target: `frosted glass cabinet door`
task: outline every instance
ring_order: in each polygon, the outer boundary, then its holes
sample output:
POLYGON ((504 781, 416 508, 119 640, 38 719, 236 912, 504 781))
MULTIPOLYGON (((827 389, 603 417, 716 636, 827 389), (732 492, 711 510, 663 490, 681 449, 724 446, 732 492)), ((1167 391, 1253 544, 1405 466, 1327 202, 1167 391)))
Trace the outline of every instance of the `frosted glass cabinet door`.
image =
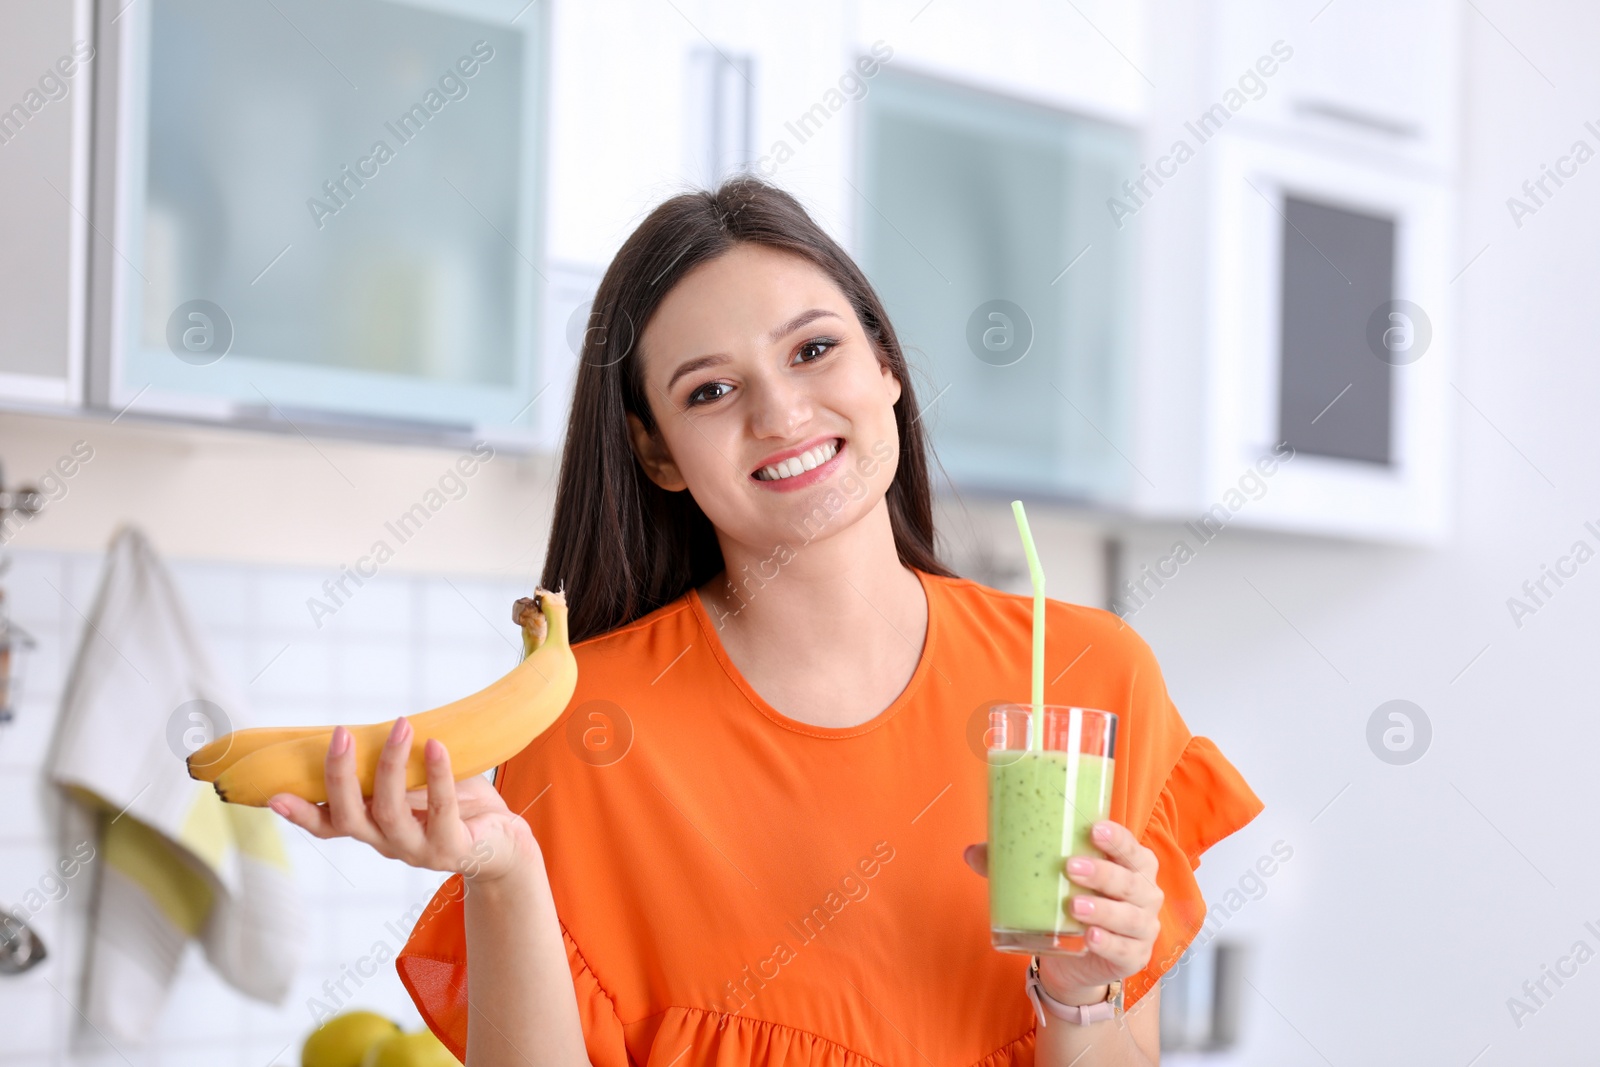
POLYGON ((80 402, 84 307, 84 264, 86 224, 81 208, 87 201, 89 116, 96 68, 93 30, 85 3, 10 3, 0 10, 0 70, 7 74, 0 98, 0 400, 70 406, 80 402))
POLYGON ((863 264, 884 302, 910 360, 924 371, 919 398, 940 461, 958 487, 1006 492, 1027 491, 1064 499, 1112 502, 1124 497, 1132 468, 1118 450, 1126 451, 1133 311, 1132 230, 1119 232, 1106 205, 1124 179, 1137 173, 1134 134, 1104 124, 894 71, 885 71, 874 86, 861 132, 862 180, 856 206, 863 264))
POLYGON ((511 23, 517 4, 404 4, 375 0, 149 0, 126 8, 122 157, 118 185, 120 246, 119 391, 126 397, 147 384, 158 394, 223 397, 244 408, 314 409, 463 425, 510 423, 528 403, 537 300, 538 68, 543 61, 537 9, 511 23))

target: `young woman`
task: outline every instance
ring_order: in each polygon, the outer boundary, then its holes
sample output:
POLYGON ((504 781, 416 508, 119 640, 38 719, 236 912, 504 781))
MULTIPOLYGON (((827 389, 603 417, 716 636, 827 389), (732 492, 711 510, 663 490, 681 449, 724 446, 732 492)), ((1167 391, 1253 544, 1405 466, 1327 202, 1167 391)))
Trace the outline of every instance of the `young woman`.
POLYGON ((1032 600, 956 577, 936 556, 923 426, 897 336, 863 273, 787 193, 746 176, 662 203, 625 242, 600 284, 576 382, 542 584, 566 590, 580 683, 563 719, 494 774, 454 783, 446 751, 427 741, 427 790, 403 790, 412 730, 402 718, 384 750, 373 798, 362 801, 348 731, 336 730, 327 763, 328 805, 276 797, 285 816, 319 836, 349 835, 411 865, 452 873, 421 915, 396 967, 427 1023, 469 1067, 926 1064, 944 1066, 1074 1063, 1091 1046, 1095 1065, 1158 1063, 1158 980, 1198 931, 1206 909, 1192 872, 1202 851, 1251 820, 1263 805, 1214 745, 1184 728, 1147 645, 1110 612, 1048 601, 1045 701, 1117 711, 1122 733, 1112 814, 1095 835, 1108 859, 1069 863, 1067 877, 1088 890, 1073 913, 1089 927, 1086 955, 1042 957, 1038 977, 1052 1015, 1031 999, 1027 958, 991 948, 987 912, 985 712, 994 702, 1029 700, 1032 600), (1120 985, 1125 1015, 1103 1006, 1120 985))

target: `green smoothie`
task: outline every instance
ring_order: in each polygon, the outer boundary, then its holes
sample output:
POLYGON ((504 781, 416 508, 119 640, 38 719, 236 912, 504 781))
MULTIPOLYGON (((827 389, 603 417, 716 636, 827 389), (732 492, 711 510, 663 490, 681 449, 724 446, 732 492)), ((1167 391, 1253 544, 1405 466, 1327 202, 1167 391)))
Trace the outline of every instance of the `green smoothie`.
POLYGON ((1066 899, 1084 890, 1067 880, 1063 861, 1071 855, 1104 856, 1088 839, 1094 822, 1108 818, 1115 761, 1098 755, 1080 754, 1076 756, 1073 780, 1069 781, 1069 752, 995 749, 988 752, 988 875, 992 931, 1081 933, 1084 927, 1066 912, 1066 899))

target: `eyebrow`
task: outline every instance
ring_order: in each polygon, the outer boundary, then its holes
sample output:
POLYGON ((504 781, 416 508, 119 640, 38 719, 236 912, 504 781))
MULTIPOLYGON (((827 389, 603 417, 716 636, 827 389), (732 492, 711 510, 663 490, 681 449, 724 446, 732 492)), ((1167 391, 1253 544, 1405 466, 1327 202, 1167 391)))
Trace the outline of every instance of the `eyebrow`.
MULTIPOLYGON (((829 317, 840 319, 840 315, 826 309, 812 308, 804 311, 774 329, 767 337, 769 343, 776 343, 789 334, 820 318, 829 317)), ((673 372, 666 387, 669 392, 679 378, 710 366, 723 364, 729 361, 728 356, 721 354, 713 354, 694 358, 679 365, 673 372)))

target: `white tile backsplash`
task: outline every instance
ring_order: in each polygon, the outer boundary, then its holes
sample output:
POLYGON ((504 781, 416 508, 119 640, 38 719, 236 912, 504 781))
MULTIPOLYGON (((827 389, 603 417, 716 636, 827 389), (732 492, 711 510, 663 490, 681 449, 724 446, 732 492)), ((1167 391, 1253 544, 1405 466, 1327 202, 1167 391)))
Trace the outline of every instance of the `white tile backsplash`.
POLYGON ((62 557, 54 554, 33 553, 25 565, 19 556, 3 577, 11 617, 32 633, 53 632, 61 626, 65 604, 56 591, 64 585, 62 557))
MULTIPOLYGON (((301 1043, 316 1023, 310 998, 328 999, 323 983, 345 978, 337 1009, 361 1007, 386 1013, 411 1030, 422 1024, 392 966, 408 913, 427 902, 447 874, 411 868, 350 839, 318 841, 286 822, 279 827, 309 913, 307 954, 289 995, 280 1005, 264 1004, 233 990, 211 969, 198 945, 191 945, 149 1043, 109 1045, 85 1025, 78 1010, 90 907, 99 873, 98 856, 68 882, 66 896, 45 905, 31 921, 46 942, 49 958, 27 974, 0 979, 7 1033, 0 1049, 2 1067, 297 1067, 301 1043), (389 958, 367 979, 349 977, 380 940, 389 958)), ((465 695, 511 669, 520 653, 520 639, 509 615, 514 599, 532 592, 524 583, 383 573, 361 585, 318 629, 305 606, 336 570, 254 567, 204 560, 167 559, 181 595, 219 667, 236 686, 254 725, 378 722, 402 713, 414 714, 465 695)), ((13 564, 2 579, 12 616, 37 639, 14 723, 0 727, 0 905, 14 905, 52 869, 63 851, 57 790, 45 781, 45 764, 69 673, 99 588, 103 557, 97 554, 10 550, 13 564)))
POLYGON ((189 1045, 230 1042, 242 1028, 244 996, 217 978, 210 970, 198 945, 190 945, 186 951, 178 976, 170 992, 152 1038, 155 1044, 178 1043, 189 1045))
MULTIPOLYGON (((346 582, 339 591, 343 603, 336 605, 332 599, 317 592, 324 603, 335 608, 335 615, 324 618, 323 632, 330 632, 337 637, 349 637, 359 635, 383 636, 388 638, 405 637, 412 626, 410 586, 413 579, 409 576, 380 573, 357 586, 353 581, 346 582)), ((338 579, 338 575, 329 574, 328 578, 338 579)), ((309 609, 305 618, 310 619, 309 609)))
POLYGON ((51 896, 63 897, 77 879, 61 879, 54 850, 44 839, 24 841, 7 846, 5 864, 0 866, 0 902, 9 907, 43 911, 53 904, 43 902, 51 896))
POLYGON ((264 663, 253 683, 244 679, 250 690, 248 699, 291 699, 304 702, 327 702, 333 693, 333 658, 340 649, 336 642, 320 637, 302 638, 289 642, 286 649, 279 643, 264 663))
POLYGON ((330 575, 301 568, 285 568, 260 571, 256 587, 256 621, 264 632, 281 633, 285 636, 303 638, 319 634, 328 627, 326 618, 322 627, 317 627, 307 604, 309 597, 323 597, 321 585, 330 575))
POLYGON ((350 896, 387 898, 398 891, 398 871, 406 865, 384 856, 366 844, 347 838, 335 838, 315 843, 338 873, 340 884, 349 890, 350 896))
POLYGON ((208 631, 245 630, 253 626, 255 613, 253 581, 248 573, 233 565, 200 561, 183 561, 169 564, 180 593, 196 622, 208 631))
POLYGON ((431 648, 421 657, 421 707, 434 707, 480 688, 506 672, 513 664, 507 659, 502 659, 500 650, 456 642, 431 648))
POLYGON ((339 651, 333 663, 333 696, 343 704, 353 699, 363 701, 385 700, 396 710, 382 719, 411 710, 405 706, 413 687, 410 666, 414 654, 408 643, 393 636, 381 638, 363 636, 348 638, 339 642, 339 651))
POLYGON ((534 590, 519 583, 490 583, 455 577, 427 583, 423 590, 421 617, 424 635, 429 639, 474 644, 487 641, 503 644, 503 638, 516 638, 517 632, 511 621, 511 607, 519 597, 531 595, 534 590))
MULTIPOLYGON (((23 774, 45 762, 54 731, 56 713, 61 697, 54 687, 35 689, 31 677, 36 663, 29 667, 30 678, 24 681, 24 692, 9 724, 0 725, 0 774, 23 774)), ((0 817, 0 838, 10 836, 10 817, 8 813, 0 817)), ((55 673, 46 677, 60 677, 55 673)))
POLYGON ((5 1027, 3 1059, 9 1064, 13 1057, 51 1055, 56 1045, 55 1034, 55 1017, 59 995, 42 981, 28 982, 25 986, 14 979, 5 994, 5 1027))
POLYGON ((25 767, 7 767, 0 775, 0 822, 0 843, 29 845, 46 843, 46 800, 42 775, 25 767))

